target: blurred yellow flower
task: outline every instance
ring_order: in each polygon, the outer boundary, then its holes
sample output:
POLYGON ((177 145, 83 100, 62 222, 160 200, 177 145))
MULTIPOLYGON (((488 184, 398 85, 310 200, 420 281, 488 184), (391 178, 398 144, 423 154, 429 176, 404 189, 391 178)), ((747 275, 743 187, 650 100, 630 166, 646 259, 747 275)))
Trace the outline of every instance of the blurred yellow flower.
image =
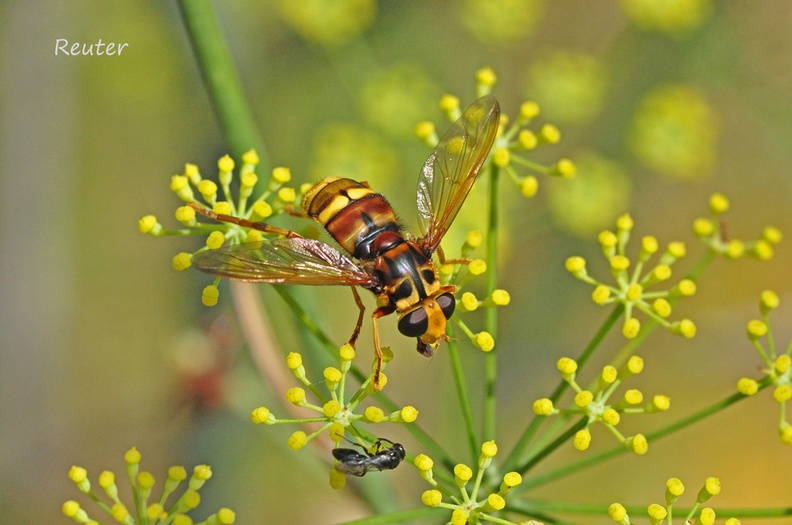
POLYGON ((313 43, 329 46, 343 45, 371 26, 376 14, 376 4, 374 0, 304 0, 300 1, 284 0, 278 0, 278 6, 282 19, 304 39, 313 43))
POLYGON ((676 34, 698 28, 712 11, 711 0, 621 0, 620 5, 626 16, 641 29, 651 31, 658 31, 672 34, 676 34))
POLYGON ((548 119, 563 122, 581 122, 593 117, 600 111, 606 84, 606 72, 603 63, 593 56, 587 54, 556 51, 547 54, 533 62, 529 72, 527 96, 542 102, 542 110, 548 119))
MULTIPOLYGON (((315 180, 320 180, 326 177, 350 178, 356 180, 368 180, 375 174, 378 181, 392 179, 397 173, 398 162, 395 154, 389 146, 375 134, 352 125, 334 124, 325 127, 318 133, 314 150, 314 159, 310 177, 315 180)), ((381 181, 377 186, 382 186, 381 181)))
POLYGON ((522 39, 531 33, 542 12, 542 3, 536 0, 465 0, 461 6, 460 17, 462 23, 480 42, 504 45, 522 39))

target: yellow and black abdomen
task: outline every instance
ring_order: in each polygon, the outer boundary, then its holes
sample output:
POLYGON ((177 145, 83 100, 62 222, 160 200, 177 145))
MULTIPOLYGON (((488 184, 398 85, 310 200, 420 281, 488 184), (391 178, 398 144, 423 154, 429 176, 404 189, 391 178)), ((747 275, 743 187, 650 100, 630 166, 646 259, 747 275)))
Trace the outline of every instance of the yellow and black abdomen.
POLYGON ((302 206, 305 212, 324 226, 330 235, 348 252, 360 260, 372 260, 392 243, 383 241, 388 235, 376 242, 383 233, 391 232, 401 238, 401 230, 391 206, 383 196, 370 189, 367 184, 344 178, 328 178, 317 183, 306 193, 302 206))

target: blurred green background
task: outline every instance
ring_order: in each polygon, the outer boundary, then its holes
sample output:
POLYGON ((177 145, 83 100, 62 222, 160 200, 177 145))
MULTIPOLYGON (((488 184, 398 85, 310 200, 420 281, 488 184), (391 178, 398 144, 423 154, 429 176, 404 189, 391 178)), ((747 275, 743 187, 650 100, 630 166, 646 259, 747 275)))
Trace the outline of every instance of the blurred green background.
MULTIPOLYGON (((531 158, 548 164, 567 156, 580 167, 574 181, 540 179, 539 196, 529 201, 504 179, 501 285, 511 292, 512 305, 502 310, 498 343, 501 364, 499 444, 506 451, 525 425, 533 399, 548 395, 557 380, 554 363, 560 356, 576 356, 608 313, 589 300, 590 289, 568 276, 562 264, 569 255, 585 255, 598 275, 607 275, 595 238, 626 210, 636 221, 635 235, 654 234, 660 242, 686 241, 689 256, 674 268, 679 278, 705 250, 691 234, 691 220, 707 214, 707 197, 717 190, 731 198, 732 209, 725 217, 730 236, 753 240, 767 223, 791 233, 792 11, 786 2, 503 0, 376 2, 372 0, 218 2, 215 7, 273 164, 289 166, 297 184, 336 174, 366 180, 388 196, 407 224, 415 226, 414 184, 428 151, 411 133, 416 122, 429 119, 446 126, 435 102, 446 92, 472 102, 475 70, 490 65, 499 77, 494 92, 512 118, 523 100, 536 100, 544 110, 539 120, 561 128, 562 143, 541 149, 531 158)), ((247 414, 258 404, 275 408, 284 394, 260 384, 239 336, 226 287, 220 305, 209 311, 199 303, 206 276, 170 269, 173 254, 198 248, 197 238, 154 239, 137 233, 137 219, 152 212, 169 228, 179 225, 171 215, 180 202, 168 189, 169 179, 191 161, 209 175, 226 149, 200 78, 174 2, 38 1, 0 3, 0 417, 0 520, 4 523, 61 523, 61 502, 76 498, 97 517, 99 512, 66 479, 71 464, 87 467, 92 480, 105 468, 123 474, 123 452, 134 445, 143 453, 143 467, 162 481, 168 465, 208 463, 215 469, 196 518, 225 505, 237 511, 237 523, 334 523, 366 514, 352 484, 340 493, 327 486, 327 464, 309 451, 291 452, 284 442, 292 429, 251 425, 247 414), (129 43, 120 56, 55 56, 58 40, 129 43)), ((529 494, 538 498, 645 505, 662 500, 665 480, 675 475, 694 492, 707 476, 719 476, 724 488, 713 507, 791 505, 792 449, 780 445, 776 432, 779 407, 764 393, 651 447, 646 457, 625 456, 529 494)), ((658 330, 641 349, 647 371, 630 386, 672 397, 672 411, 651 417, 624 418, 624 434, 648 431, 732 393, 739 376, 759 377, 761 362, 744 335, 746 321, 758 317, 758 293, 771 287, 782 299, 773 317, 776 342, 784 348, 791 337, 792 248, 784 241, 770 262, 717 260, 699 281, 699 294, 679 304, 673 316, 695 320, 699 333, 691 342, 658 330)), ((398 403, 418 406, 421 424, 454 452, 466 450, 444 351, 423 360, 385 318, 382 336, 398 354, 389 371, 389 393, 398 403)), ((347 290, 320 290, 322 323, 341 344, 348 336, 356 311, 347 290)), ((364 478, 366 483, 395 482, 395 508, 415 508, 425 486, 410 467, 364 478)), ((480 189, 460 215, 456 239, 482 222, 480 189)), ((262 289, 276 327, 291 321, 278 297, 262 289)), ((283 351, 301 350, 295 330, 278 328, 283 351)), ((547 461, 555 466, 581 456, 568 445, 547 461)), ((596 426, 591 450, 603 450, 615 442, 596 426)), ((622 345, 619 335, 607 339, 599 366, 622 345)), ((462 348, 472 366, 481 360, 480 351, 463 342, 462 348)), ((469 367, 474 400, 482 397, 475 366, 469 367)), ((390 436, 418 454, 400 428, 390 436)), ((371 341, 367 324, 361 339, 361 355, 371 341)), ((480 330, 481 320, 471 314, 465 321, 480 330)))

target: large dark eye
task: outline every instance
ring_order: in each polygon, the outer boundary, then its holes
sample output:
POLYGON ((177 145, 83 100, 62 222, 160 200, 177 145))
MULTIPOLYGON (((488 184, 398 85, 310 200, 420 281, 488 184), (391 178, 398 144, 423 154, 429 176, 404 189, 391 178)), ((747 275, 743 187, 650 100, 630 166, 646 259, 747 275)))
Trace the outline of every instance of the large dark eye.
POLYGON ((418 337, 425 334, 428 328, 428 318, 425 310, 421 307, 420 307, 401 318, 398 323, 398 330, 404 335, 410 337, 418 337))
POLYGON ((456 303, 454 296, 450 293, 445 293, 439 296, 438 296, 436 300, 442 311, 446 319, 450 319, 454 312, 456 303))

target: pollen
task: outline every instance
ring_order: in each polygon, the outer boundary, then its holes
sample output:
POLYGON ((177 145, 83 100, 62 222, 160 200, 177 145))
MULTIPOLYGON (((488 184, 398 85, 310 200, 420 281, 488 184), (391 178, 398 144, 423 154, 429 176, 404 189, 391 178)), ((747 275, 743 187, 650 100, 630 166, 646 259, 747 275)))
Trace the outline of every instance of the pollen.
POLYGON ((493 351, 495 344, 494 338, 487 332, 483 331, 476 334, 475 339, 475 345, 483 351, 488 352, 493 351))
POLYGON ((305 445, 307 441, 307 437, 304 431, 296 431, 290 436, 287 442, 289 448, 295 451, 299 450, 305 445))
POLYGON ((710 198, 709 202, 709 206, 710 210, 713 214, 718 215, 728 211, 730 204, 728 199, 723 195, 719 193, 714 193, 710 198))
POLYGON ((591 441, 592 437, 590 431, 587 429, 583 429, 576 432, 573 440, 573 444, 574 448, 580 451, 583 451, 589 448, 591 441))
POLYGON ((213 231, 208 237, 206 241, 206 245, 209 249, 213 250, 217 250, 222 246, 225 241, 225 237, 223 233, 219 231, 213 231))
POLYGON ((509 151, 505 148, 496 148, 493 152, 493 161, 496 166, 503 168, 510 164, 510 155, 509 151))
POLYGON ((251 412, 251 419, 254 424, 266 424, 269 419, 271 414, 269 410, 265 407, 258 407, 251 412))
POLYGON ((761 338, 766 335, 768 329, 767 325, 763 322, 759 320, 750 320, 747 325, 747 334, 749 339, 753 341, 757 340, 761 338))
POLYGON ((618 522, 622 522, 627 516, 627 512, 624 506, 618 503, 612 503, 608 508, 608 514, 614 521, 618 522))
POLYGON ((377 423, 383 421, 385 418, 384 412, 379 408, 374 406, 370 406, 365 409, 364 416, 366 420, 372 423, 377 423))
POLYGON ((530 175, 524 178, 523 178, 519 185, 519 190, 522 196, 526 198, 531 198, 535 196, 538 190, 538 180, 534 175, 530 175))
POLYGON ((552 401, 548 398, 543 398, 535 401, 532 406, 533 412, 538 415, 550 415, 553 411, 554 406, 552 401))
POLYGON ((202 303, 206 306, 214 306, 217 304, 219 297, 219 289, 213 285, 209 285, 204 288, 202 292, 202 303))
POLYGON ((632 339, 636 337, 640 330, 641 326, 639 321, 635 318, 630 318, 623 323, 622 329, 622 333, 626 339, 632 339))
POLYGON ((413 462, 416 467, 423 472, 427 472, 433 468, 433 460, 428 456, 424 454, 420 454, 415 457, 413 462))
POLYGON ((532 131, 528 130, 521 130, 518 135, 517 140, 520 147, 526 150, 533 150, 538 144, 538 138, 532 131))
POLYGON ((483 274, 486 270, 487 267, 485 262, 481 259, 477 259, 472 261, 468 266, 468 270, 472 275, 477 276, 483 274))
POLYGON ((222 172, 229 172, 233 170, 235 166, 234 160, 227 154, 218 160, 218 169, 222 172))
POLYGON ((752 396, 758 392, 758 383, 754 380, 750 378, 744 377, 739 379, 737 383, 737 388, 738 392, 744 395, 748 396, 752 396))
POLYGON ((696 218, 693 223, 693 230, 695 235, 699 237, 709 237, 714 233, 715 229, 713 222, 711 220, 704 218, 696 218))
POLYGON ((270 204, 264 201, 259 200, 254 203, 253 208, 253 218, 256 220, 261 220, 266 218, 272 215, 273 210, 270 204))
POLYGON ((442 501, 442 494, 440 491, 432 489, 424 492, 421 497, 422 503, 427 506, 432 507, 437 507, 442 501))

